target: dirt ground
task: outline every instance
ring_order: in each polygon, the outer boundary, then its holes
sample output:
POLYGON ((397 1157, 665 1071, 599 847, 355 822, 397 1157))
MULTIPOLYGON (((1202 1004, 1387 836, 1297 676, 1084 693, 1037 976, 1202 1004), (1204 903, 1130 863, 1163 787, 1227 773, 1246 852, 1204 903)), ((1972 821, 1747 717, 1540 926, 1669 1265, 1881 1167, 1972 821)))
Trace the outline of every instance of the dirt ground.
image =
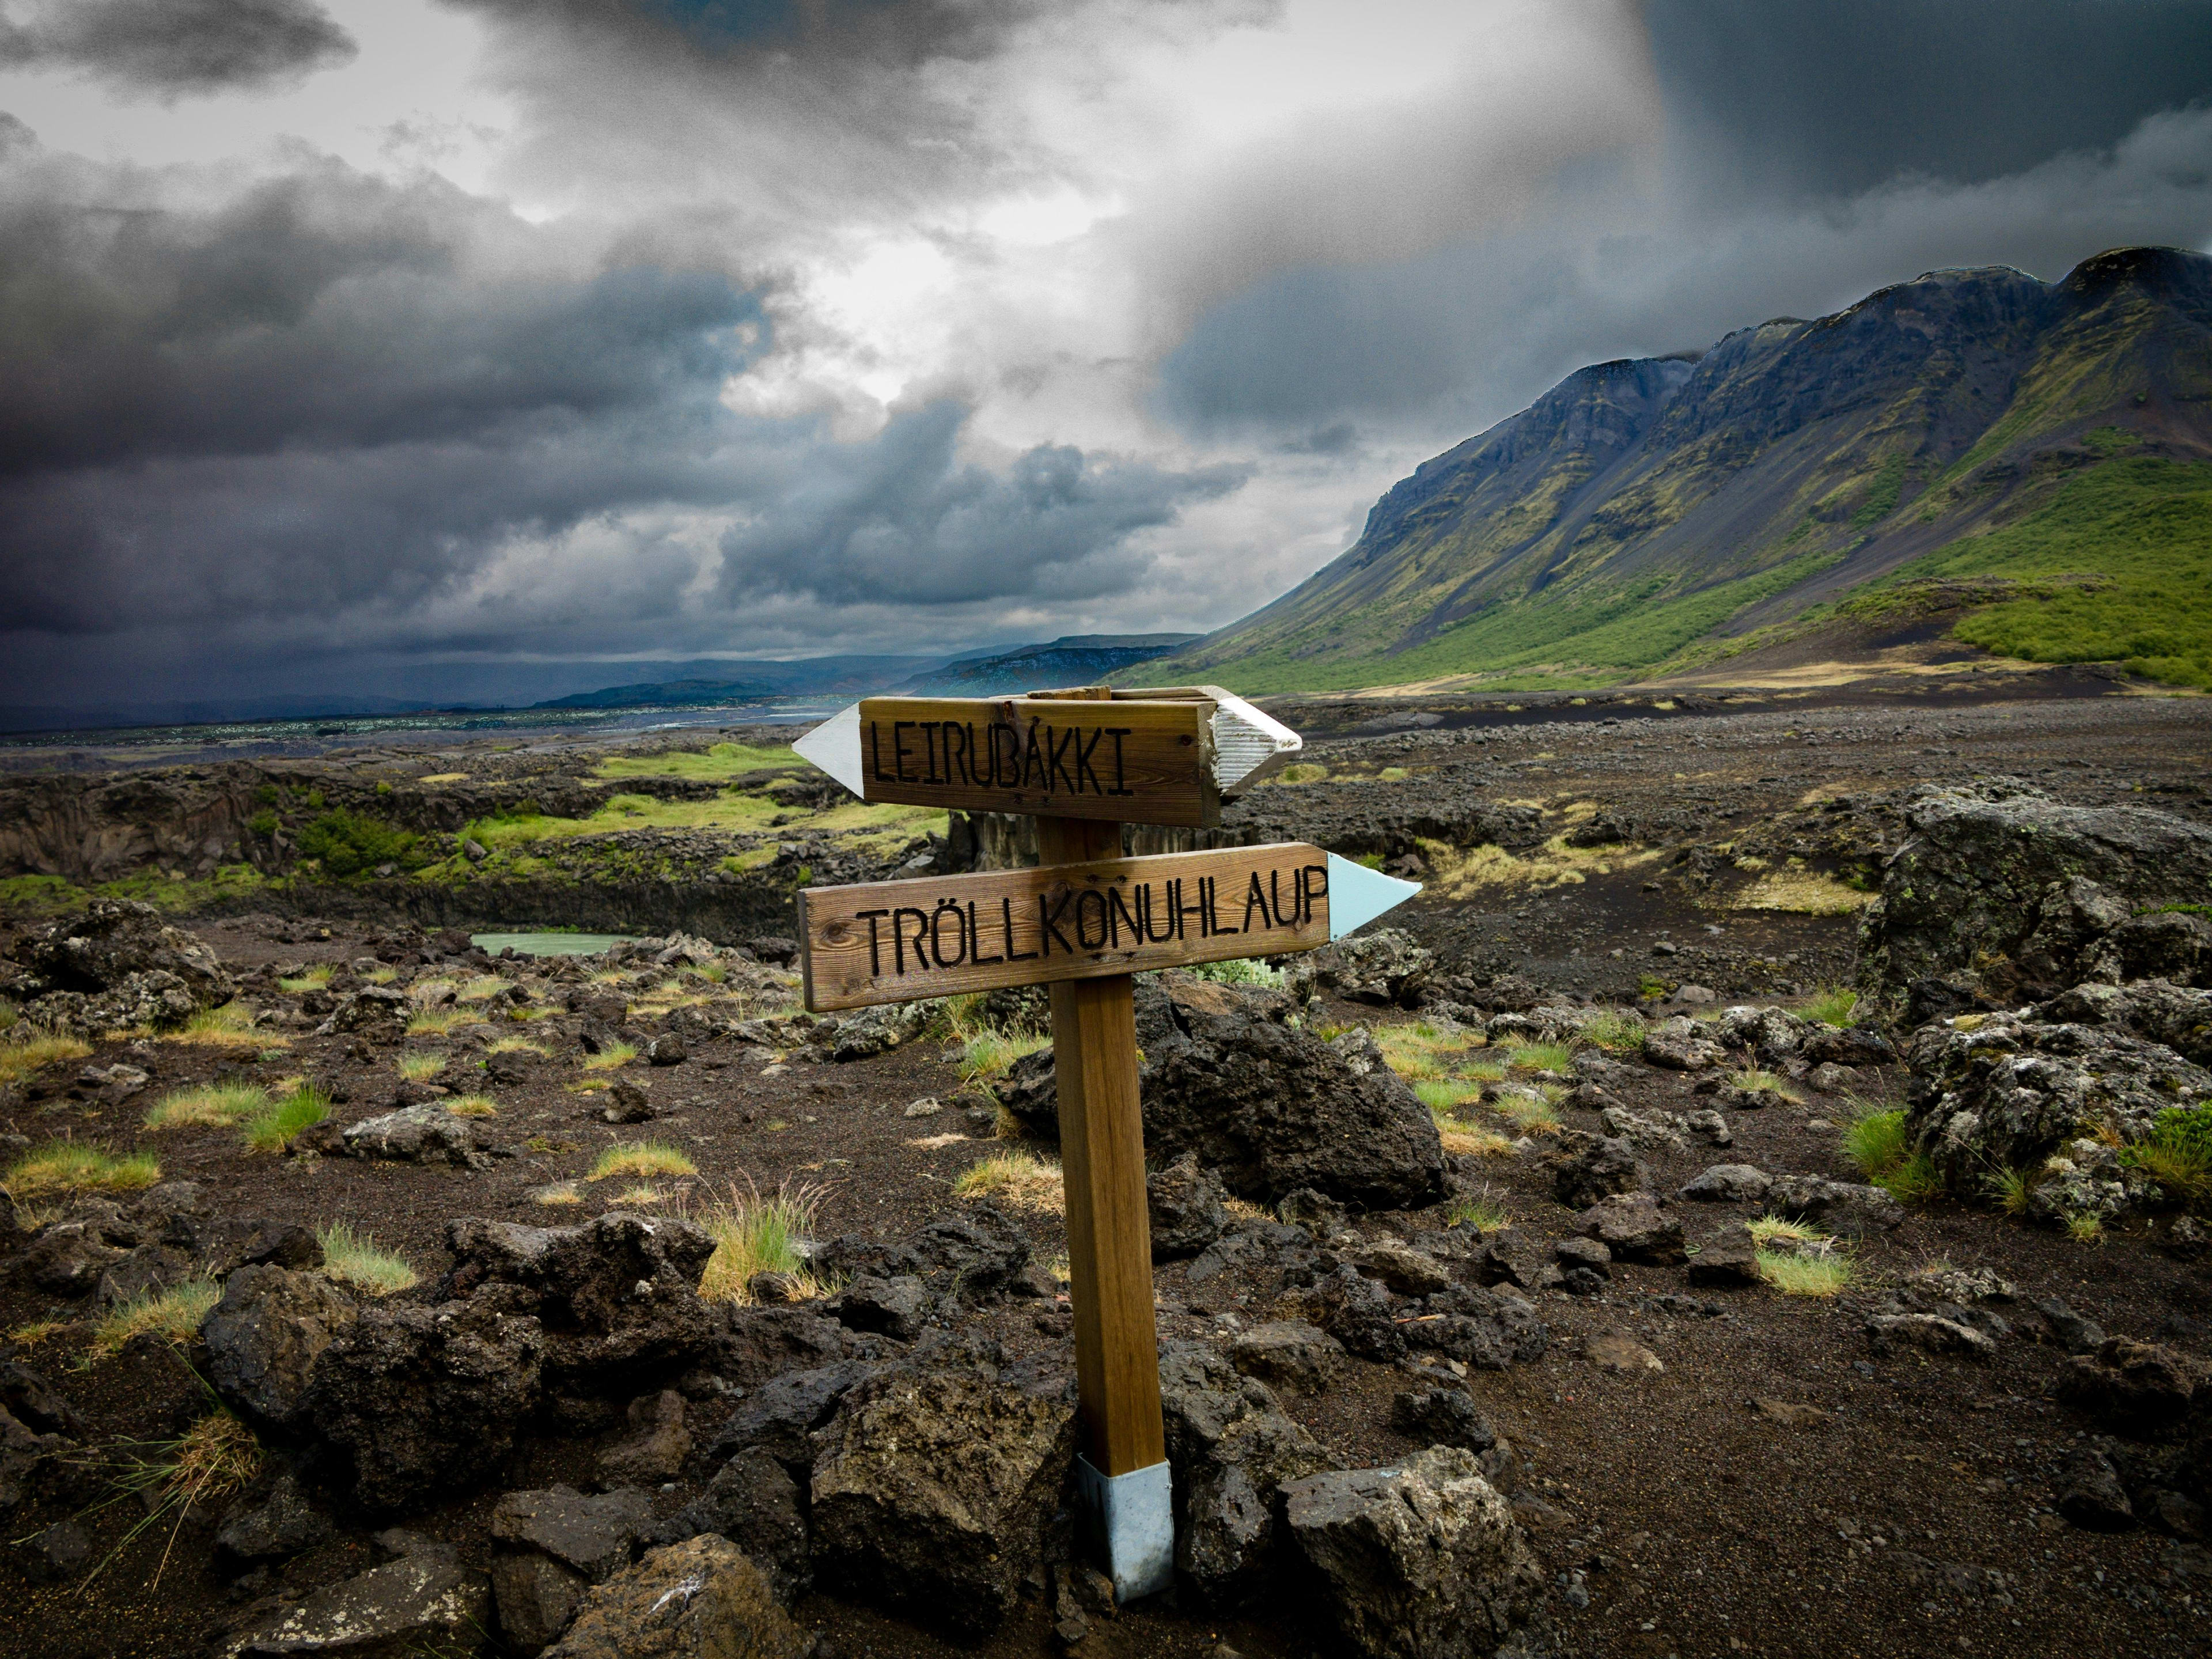
MULTIPOLYGON (((2080 1531, 2051 1512, 2055 1463, 2091 1429, 2050 1395, 2064 1351, 2038 1336, 2037 1300, 2058 1296, 2111 1333, 2156 1340, 2212 1360, 2212 1267, 2173 1261, 2124 1230, 2087 1245, 1942 1200, 1856 1247, 1854 1285, 1833 1301, 1690 1288, 1681 1269, 1616 1265, 1601 1294, 1538 1297, 1553 1340, 1541 1360, 1468 1379, 1480 1407, 1519 1454, 1518 1509, 1555 1579, 1559 1650, 1585 1656, 1910 1656, 2014 1650, 2164 1656, 2212 1648, 2212 1556, 2198 1540, 2080 1531), (2015 1289, 1995 1362, 1874 1356, 1862 1328, 1894 1288, 1935 1265, 1993 1270, 2015 1289), (1614 1376, 1583 1357, 1587 1338, 1618 1331, 1650 1350, 1664 1369, 1614 1376)), ((2212 821, 2211 720, 2202 701, 2102 696, 1985 704, 1555 710, 1555 718, 1342 733, 1313 744, 1327 778, 1274 788, 1270 814, 1331 811, 1331 791, 1448 779, 1451 789, 1534 806, 1551 836, 1606 811, 1630 839, 1472 875, 1423 852, 1432 889, 1404 918, 1451 969, 1626 1003, 1686 986, 1785 1004, 1850 976, 1855 893, 1894 828, 1871 798, 1923 783, 2002 774, 2081 805, 2134 801, 2212 821), (1750 907, 1764 878, 1796 868, 1831 912, 1750 907)), ((447 1219, 466 1214, 556 1225, 611 1207, 619 1182, 582 1183, 580 1205, 550 1209, 531 1194, 584 1176, 604 1146, 648 1135, 684 1147, 700 1175, 659 1184, 662 1205, 697 1207, 729 1185, 818 1188, 818 1232, 902 1236, 953 1203, 952 1181, 995 1144, 989 1098, 961 1085, 956 1050, 929 1042, 842 1066, 728 1038, 696 1046, 685 1063, 641 1075, 661 1115, 643 1131, 600 1123, 573 1052, 559 1047, 496 1095, 492 1131, 513 1152, 481 1170, 247 1153, 232 1128, 143 1129, 145 1104, 183 1084, 308 1075, 333 1084, 340 1122, 389 1109, 397 1083, 390 1054, 349 1059, 345 1041, 292 1031, 262 1050, 149 1040, 110 1045, 0 1094, 0 1129, 18 1146, 64 1134, 158 1152, 164 1179, 201 1182, 233 1212, 304 1223, 351 1222, 434 1276, 447 1219), (82 1067, 121 1060, 150 1073, 146 1090, 121 1102, 70 1081, 82 1067)), ((197 1655, 237 1613, 241 1595, 212 1570, 212 1513, 149 1531, 92 1578, 46 1586, 0 1565, 0 1654, 38 1657, 197 1655)), ((0 1354, 51 1376, 106 1437, 154 1440, 204 1408, 182 1363, 149 1346, 89 1364, 84 1312, 0 1280, 0 1354)), ((1733 1147, 1644 1152, 1666 1192, 1718 1161, 1854 1181, 1838 1129, 1846 1100, 1801 1085, 1802 1102, 1730 1114, 1733 1147)), ((1226 1619, 1178 1607, 1170 1595, 1103 1622, 1083 1652, 1302 1658, 1323 1651, 1310 1620, 1267 1608, 1226 1619)), ((1342 1468, 1384 1463, 1416 1448, 1388 1425, 1401 1371, 1352 1361, 1331 1388, 1285 1401, 1342 1468)), ((794 1615, 823 1637, 819 1656, 1059 1652, 1041 1600, 979 1648, 959 1649, 866 1608, 811 1595, 794 1615)), ((1273 1274, 1234 1267, 1194 1285, 1180 1262, 1158 1274, 1162 1337, 1207 1342, 1272 1316, 1273 1274)), ((368 929, 301 943, 298 918, 234 917, 197 928, 232 968, 353 958, 368 929)), ((1572 1229, 1538 1151, 1462 1162, 1525 1233, 1549 1241, 1572 1229)), ((1069 1352, 1065 1311, 1030 1302, 978 1316, 1012 1352, 1069 1352)), ((1627 1062, 1605 1085, 1631 1109, 1696 1110, 1692 1077, 1627 1062)), ((377 1559, 356 1534, 284 1569, 293 1592, 360 1571, 377 1559)), ((477 1540, 487 1496, 410 1524, 477 1540)), ((1041 1262, 1065 1255, 1055 1211, 1019 1210, 1041 1262)), ((1693 1240, 1747 1219, 1745 1206, 1685 1205, 1693 1240)), ((1370 1236, 1441 1229, 1442 1213, 1358 1217, 1370 1236)), ((134 1518, 122 1502, 90 1516, 99 1559, 134 1518)), ((1868 1068, 1850 1081, 1862 1099, 1899 1092, 1894 1068, 1868 1068)), ((1412 1014, 1339 1004, 1325 1018, 1386 1025, 1412 1014)), ((70 1512, 52 1506, 13 1518, 23 1536, 70 1512)), ((538 1448, 532 1480, 561 1465, 559 1447, 538 1448)), ((1566 1106, 1569 1127, 1595 1128, 1595 1114, 1566 1106)))

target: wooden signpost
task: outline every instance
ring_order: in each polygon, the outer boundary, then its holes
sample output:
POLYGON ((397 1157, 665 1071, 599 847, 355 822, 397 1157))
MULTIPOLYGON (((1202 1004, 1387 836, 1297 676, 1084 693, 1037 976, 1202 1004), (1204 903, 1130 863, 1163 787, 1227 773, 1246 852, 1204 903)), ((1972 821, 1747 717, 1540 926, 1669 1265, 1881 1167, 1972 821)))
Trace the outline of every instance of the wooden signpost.
POLYGON ((1050 986, 1079 1389, 1085 1447, 1077 1469, 1080 1495, 1120 1600, 1164 1589, 1173 1578, 1173 1523, 1159 1389, 1131 974, 1152 969, 1310 950, 1346 934, 1419 890, 1302 842, 1139 857, 1121 856, 1120 823, 1215 828, 1224 797, 1267 777, 1302 748, 1298 736, 1227 691, 1200 687, 1126 692, 1092 687, 1000 699, 866 699, 797 742, 796 750, 866 799, 1037 815, 1042 863, 1035 868, 806 890, 799 896, 805 1006, 818 1012, 1030 983, 1050 986))

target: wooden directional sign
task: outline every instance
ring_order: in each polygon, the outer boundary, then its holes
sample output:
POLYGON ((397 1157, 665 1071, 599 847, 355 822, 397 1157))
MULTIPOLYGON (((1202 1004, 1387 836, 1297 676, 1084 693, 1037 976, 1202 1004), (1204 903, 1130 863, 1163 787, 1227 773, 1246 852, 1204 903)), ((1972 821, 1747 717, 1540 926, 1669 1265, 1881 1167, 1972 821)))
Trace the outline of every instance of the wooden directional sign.
POLYGON ((867 699, 816 728, 793 747, 867 800, 1038 814, 1041 867, 805 890, 799 902, 806 1007, 818 1012, 1018 984, 1050 985, 1078 1379, 1085 1444, 1076 1489, 1121 1600, 1152 1593, 1173 1582, 1173 1522, 1158 1376, 1132 977, 1137 970, 1310 949, 1344 935, 1419 890, 1301 842, 1125 859, 1116 821, 1205 827, 1217 823, 1221 797, 1267 775, 1301 747, 1298 737, 1226 691, 1202 687, 1123 693, 1093 688, 1000 700, 867 699))
POLYGON ((799 753, 870 801, 1195 827, 1218 825, 1222 798, 1270 775, 1303 747, 1300 738, 1249 703, 1217 687, 1121 692, 1099 688, 997 699, 870 697, 842 712, 795 744, 799 753))
POLYGON ((1330 856, 1310 844, 1284 843, 805 890, 799 897, 805 1005, 813 1012, 1306 950, 1330 941, 1330 856))

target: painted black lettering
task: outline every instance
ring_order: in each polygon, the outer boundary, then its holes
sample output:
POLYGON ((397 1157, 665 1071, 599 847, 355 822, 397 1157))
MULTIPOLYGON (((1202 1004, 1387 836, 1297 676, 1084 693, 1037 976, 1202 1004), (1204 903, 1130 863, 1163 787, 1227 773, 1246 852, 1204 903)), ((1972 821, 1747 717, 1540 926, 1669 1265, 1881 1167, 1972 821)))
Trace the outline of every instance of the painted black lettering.
POLYGON ((1115 785, 1108 793, 1115 796, 1127 796, 1133 794, 1134 791, 1126 787, 1122 738, 1132 733, 1133 728, 1103 728, 1104 733, 1113 738, 1115 785))
POLYGON ((1073 794, 1081 793, 1075 781, 1066 769, 1067 752, 1080 735, 1076 728, 1067 728, 1054 738, 1048 727, 1048 747, 1050 761, 1047 781, 1048 794, 1052 791, 1055 777, 1073 794))
MULTIPOLYGON (((1018 787, 1025 790, 1034 787, 1033 780, 1041 781, 1048 795, 1050 787, 1049 769, 1044 756, 1041 751, 1037 738, 1038 720, 1032 719, 1027 729, 1025 746, 1022 754, 1018 787)), ((1047 728, 1048 743, 1050 731, 1047 728)))
POLYGON ((1272 867, 1269 872, 1269 891, 1273 912, 1279 924, 1296 927, 1298 924, 1295 911, 1295 896, 1296 888, 1294 880, 1294 911, 1285 921, 1279 888, 1279 869, 1272 867))
POLYGON ((956 900, 945 898, 939 901, 930 918, 930 938, 933 954, 937 968, 946 969, 957 965, 967 959, 970 949, 965 915, 956 900), (948 915, 954 921, 957 954, 949 955, 942 938, 942 923, 948 915))
POLYGON ((1206 881, 1206 901, 1208 915, 1208 933, 1216 935, 1237 933, 1243 930, 1226 927, 1219 917, 1218 904, 1218 879, 1211 878, 1206 881))
POLYGON ((1012 929, 1011 896, 1002 897, 1002 920, 1006 960, 1010 962, 1036 959, 1040 952, 1018 952, 1014 948, 1012 929))
POLYGON ((1091 757, 1103 737, 1103 730, 1093 730, 1086 744, 1083 740, 1080 732, 1077 733, 1075 785, 1077 793, 1081 793, 1087 777, 1091 793, 1103 793, 1096 773, 1091 765, 1091 757))
POLYGON ((1327 896, 1328 890, 1328 870, 1326 865, 1303 866, 1300 873, 1303 893, 1304 920, 1310 923, 1314 918, 1314 899, 1327 896))
POLYGON ((1153 891, 1151 883, 1146 883, 1139 892, 1139 915, 1143 927, 1144 942, 1153 944, 1167 943, 1175 937, 1175 926, 1172 915, 1165 915, 1168 893, 1162 891, 1163 930, 1156 933, 1152 931, 1153 891))
POLYGON ((896 720, 893 724, 894 743, 894 768, 896 781, 902 783, 916 781, 908 778, 906 770, 906 763, 911 757, 911 751, 906 747, 902 739, 902 733, 915 726, 916 722, 896 720))
POLYGON ((1011 790, 1020 789, 1023 754, 1021 732, 1011 725, 995 724, 989 730, 993 775, 991 781, 994 787, 1011 790))
POLYGON ((967 908, 967 918, 969 934, 974 953, 973 961, 978 966, 1002 963, 1006 959, 1002 954, 986 957, 981 954, 981 937, 975 901, 969 901, 967 908))
POLYGON ((1249 874, 1242 932, 1252 932, 1252 916, 1256 907, 1266 927, 1272 928, 1277 924, 1269 908, 1267 893, 1261 884, 1258 871, 1254 870, 1249 874))
POLYGON ((1075 953, 1066 935, 1060 932, 1057 923, 1065 912, 1072 895, 1067 890, 1061 890, 1058 905, 1050 905, 1048 894, 1039 894, 1038 898, 1041 953, 1048 958, 1053 941, 1056 939, 1063 951, 1071 955, 1075 953))
POLYGON ((1096 889, 1085 889, 1078 895, 1075 911, 1075 927, 1078 941, 1084 950, 1097 951, 1105 948, 1110 933, 1105 895, 1096 889), (1093 909, 1085 906, 1095 908, 1095 919, 1098 932, 1095 940, 1089 935, 1086 922, 1093 917, 1093 909))
POLYGON ((1188 938, 1185 927, 1185 917, 1198 916, 1200 925, 1200 938, 1204 937, 1205 909, 1203 903, 1184 905, 1182 899, 1185 884, 1181 878, 1169 883, 1174 933, 1176 938, 1188 938))
POLYGON ((1122 889, 1118 885, 1107 890, 1109 903, 1109 945, 1118 949, 1118 935, 1122 925, 1126 924, 1134 943, 1140 945, 1144 941, 1144 934, 1138 914, 1132 910, 1122 889))
POLYGON ((945 781, 939 776, 938 756, 938 739, 942 722, 918 722, 925 738, 927 775, 925 781, 932 785, 945 781))
POLYGON ((884 908, 856 913, 856 919, 868 920, 872 977, 880 975, 880 955, 878 919, 890 914, 884 908))
POLYGON ((955 750, 957 750, 957 775, 960 781, 972 787, 974 784, 969 765, 972 728, 967 725, 947 722, 944 727, 946 757, 945 769, 947 781, 951 781, 955 775, 955 750))
POLYGON ((916 924, 916 934, 912 943, 916 955, 918 968, 927 969, 929 966, 925 941, 928 921, 927 913, 914 908, 899 908, 892 911, 895 953, 895 968, 896 975, 902 976, 906 971, 904 965, 904 951, 906 942, 903 933, 904 919, 912 915, 916 924))
POLYGON ((891 775, 884 770, 880 765, 880 729, 876 722, 871 721, 868 726, 871 763, 871 772, 875 781, 894 781, 891 775))

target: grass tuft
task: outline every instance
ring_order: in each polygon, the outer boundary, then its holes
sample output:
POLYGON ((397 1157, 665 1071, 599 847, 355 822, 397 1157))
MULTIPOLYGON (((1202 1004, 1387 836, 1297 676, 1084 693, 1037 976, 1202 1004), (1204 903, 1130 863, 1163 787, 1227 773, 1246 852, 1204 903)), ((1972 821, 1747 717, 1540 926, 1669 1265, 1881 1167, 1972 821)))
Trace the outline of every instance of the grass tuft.
POLYGON ((1774 1072, 1760 1068, 1743 1068, 1727 1073, 1727 1081, 1735 1087, 1747 1091, 1769 1093, 1794 1104, 1802 1104, 1802 1096, 1790 1085, 1788 1080, 1774 1072))
POLYGON ((1233 958, 1226 960, 1193 965, 1188 970, 1195 977, 1219 983, 1252 986, 1272 989, 1281 988, 1285 977, 1284 973, 1258 958, 1233 958))
POLYGON ((619 1176, 650 1178, 696 1176, 697 1169, 692 1159, 678 1148, 661 1142, 647 1141, 612 1146, 601 1153, 586 1179, 594 1182, 619 1176))
POLYGON ((1509 1041, 1501 1045, 1507 1067, 1513 1070, 1565 1073, 1571 1068, 1571 1049, 1565 1045, 1555 1043, 1521 1042, 1509 1041))
POLYGON ((325 1255, 325 1274, 378 1297, 408 1290, 417 1283, 420 1276, 404 1257, 379 1247, 372 1237, 357 1232, 347 1223, 331 1223, 317 1231, 325 1255))
POLYGON ((1022 1206, 1056 1212, 1063 1208, 1064 1196, 1060 1169, 1057 1164, 1026 1152, 1018 1151, 989 1155, 963 1172, 954 1182, 954 1195, 965 1199, 995 1197, 1022 1206))
POLYGON ((1871 1109, 1861 1111, 1845 1127, 1843 1140, 1845 1154, 1869 1180, 1877 1180, 1911 1156, 1911 1143, 1903 1109, 1871 1109))
POLYGON ((2032 1196, 2039 1182, 2037 1171, 2017 1168, 2002 1168, 1986 1178, 1985 1188, 2002 1213, 2015 1218, 2023 1218, 2028 1213, 2032 1196))
POLYGON ((732 1184, 726 1199, 716 1201, 699 1219, 717 1242, 697 1289, 702 1298, 748 1304, 753 1300, 748 1285, 754 1275, 763 1271, 801 1275, 805 1263, 797 1247, 811 1235, 823 1194, 818 1187, 786 1184, 765 1195, 750 1183, 743 1193, 732 1184))
POLYGON ((1504 1230, 1513 1224, 1510 1214, 1501 1203, 1491 1197, 1486 1190, 1480 1195, 1455 1200, 1446 1212, 1447 1224, 1452 1225, 1470 1225, 1484 1236, 1504 1230))
POLYGON ((398 1070, 402 1078, 409 1081, 425 1082, 436 1076, 444 1070, 447 1063, 447 1056, 434 1053, 418 1051, 403 1054, 398 1060, 398 1070))
POLYGON ((257 1085, 235 1083, 214 1083, 179 1090, 165 1097, 146 1112, 143 1123, 149 1130, 183 1127, 232 1127, 266 1108, 270 1102, 267 1091, 257 1085))
POLYGON ((1539 1095, 1512 1089, 1498 1096, 1490 1107, 1522 1133, 1555 1133, 1562 1124, 1553 1103, 1539 1095))
POLYGON ((281 1100, 272 1102, 245 1123, 245 1139, 248 1151, 279 1154, 302 1132, 329 1119, 331 1109, 327 1097, 311 1086, 303 1086, 281 1100))
POLYGON ((618 1068, 636 1057, 637 1049, 628 1042, 617 1041, 605 1046, 597 1054, 586 1056, 581 1064, 586 1071, 600 1071, 618 1068))
POLYGON ((1646 1030, 1644 1022, 1631 1013, 1618 1010, 1603 1010, 1584 1024, 1579 1034, 1582 1040, 1601 1048, 1615 1052, 1632 1052, 1641 1048, 1646 1030))
POLYGON ((176 1345, 189 1342, 196 1334, 202 1321, 220 1298, 219 1286, 206 1279, 191 1279, 165 1290, 145 1292, 118 1304, 94 1325, 91 1339, 91 1356, 95 1359, 111 1357, 137 1334, 151 1334, 176 1345))
POLYGON ((1849 1028, 1856 1023, 1856 1011, 1859 1001, 1859 993, 1847 987, 1833 986, 1821 989, 1799 1010, 1801 1017, 1809 1021, 1839 1029, 1849 1028))
POLYGON ((446 1109, 453 1115, 467 1118, 483 1118, 498 1115, 497 1103, 490 1097, 474 1093, 449 1097, 445 1102, 446 1109))
POLYGON ((93 1051, 90 1045, 76 1038, 28 1030, 21 1036, 15 1036, 11 1027, 12 1040, 0 1045, 0 1086, 32 1075, 51 1064, 89 1057, 93 1051))
POLYGON ((137 1190, 154 1185, 161 1177, 161 1165, 152 1153, 138 1152, 118 1155, 86 1143, 57 1139, 17 1158, 0 1177, 0 1184, 18 1200, 49 1194, 90 1190, 137 1190))
POLYGON ((2067 1233, 2075 1242, 2087 1244, 2102 1243, 2104 1231, 2101 1218, 2094 1213, 2084 1212, 2070 1216, 2065 1223, 2067 1233))
POLYGON ((1837 1254, 1797 1254, 1761 1249, 1754 1253, 1759 1277, 1783 1295, 1811 1297, 1831 1297, 1845 1289, 1852 1279, 1852 1267, 1848 1257, 1837 1254))
POLYGON ((446 1035, 474 1021, 477 1017, 476 1011, 455 1006, 428 1007, 419 1010, 409 1018, 405 1029, 408 1036, 426 1036, 446 1035))
POLYGON ((988 1086, 1004 1075, 1016 1061, 1051 1044, 1049 1036, 1041 1032, 985 1027, 972 1031, 964 1040, 958 1071, 963 1085, 988 1086))
POLYGON ((315 964, 307 968, 298 975, 280 978, 277 982, 281 990, 295 994, 326 988, 335 976, 335 968, 329 964, 315 964))
POLYGON ((244 1003, 234 1001, 191 1015, 179 1030, 166 1035, 166 1040, 200 1046, 225 1047, 283 1047, 288 1040, 255 1030, 255 1012, 244 1003))
POLYGON ((1804 1223, 1768 1213, 1746 1224, 1756 1248, 1763 1249, 1773 1247, 1786 1249, 1798 1246, 1821 1245, 1828 1243, 1828 1236, 1804 1223))

